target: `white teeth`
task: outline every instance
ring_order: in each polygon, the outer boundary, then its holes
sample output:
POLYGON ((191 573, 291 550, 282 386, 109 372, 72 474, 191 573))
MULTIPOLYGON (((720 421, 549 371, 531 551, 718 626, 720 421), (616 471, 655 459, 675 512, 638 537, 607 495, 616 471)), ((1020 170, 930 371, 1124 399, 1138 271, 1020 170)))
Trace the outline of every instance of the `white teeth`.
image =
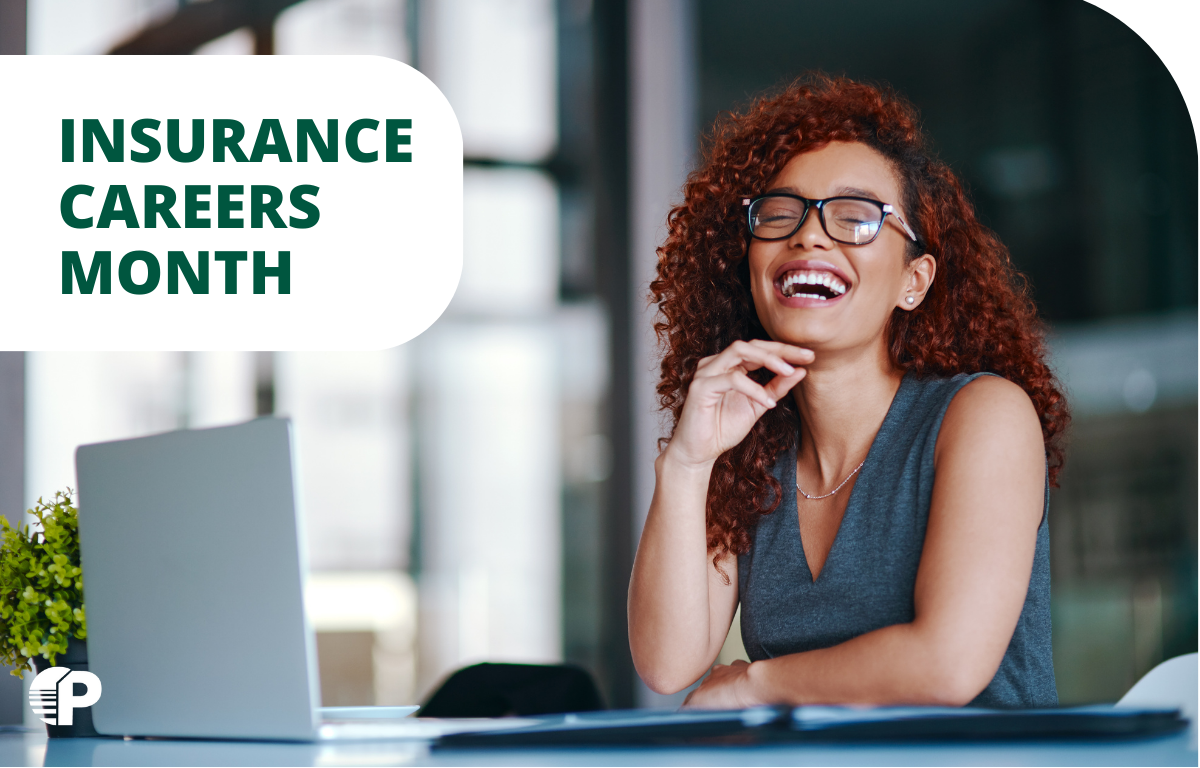
MULTIPOLYGON (((832 273, 825 271, 796 271, 787 273, 781 282, 781 288, 787 296, 788 290, 797 285, 822 285, 837 297, 847 292, 846 284, 832 273)), ((827 301, 829 297, 811 293, 792 293, 791 297, 818 298, 827 301)))

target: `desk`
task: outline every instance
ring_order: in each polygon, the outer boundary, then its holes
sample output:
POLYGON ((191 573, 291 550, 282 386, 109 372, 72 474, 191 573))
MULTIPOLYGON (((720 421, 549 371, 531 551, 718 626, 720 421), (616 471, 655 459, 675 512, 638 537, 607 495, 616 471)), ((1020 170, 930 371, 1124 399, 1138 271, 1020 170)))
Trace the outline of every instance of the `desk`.
POLYGON ((430 752, 427 742, 380 741, 295 744, 198 741, 132 741, 101 739, 56 740, 50 743, 44 733, 0 733, 0 766, 78 765, 179 766, 204 765, 295 766, 368 765, 904 765, 1197 765, 1197 751, 1189 748, 1187 732, 1164 737, 1134 741, 1084 742, 827 745, 778 745, 691 748, 521 749, 430 752))

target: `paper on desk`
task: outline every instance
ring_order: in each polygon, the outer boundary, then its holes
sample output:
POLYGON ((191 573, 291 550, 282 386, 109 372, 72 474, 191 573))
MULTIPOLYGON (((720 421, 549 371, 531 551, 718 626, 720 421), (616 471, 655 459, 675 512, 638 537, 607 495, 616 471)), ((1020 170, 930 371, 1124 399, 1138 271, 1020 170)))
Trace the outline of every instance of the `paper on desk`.
POLYGON ((990 714, 990 710, 944 707, 884 707, 862 706, 805 706, 795 708, 792 713, 793 726, 801 730, 861 722, 876 722, 916 718, 943 717, 969 717, 984 714, 990 714))
POLYGON ((966 718, 996 716, 1001 714, 1011 717, 1039 717, 1072 714, 1119 719, 1137 713, 1159 713, 1175 710, 1167 707, 1115 708, 1110 705, 1091 705, 1056 709, 1015 709, 999 710, 970 707, 934 707, 806 706, 795 708, 792 713, 793 727, 799 730, 811 729, 855 723, 878 722, 935 718, 966 718))
POLYGON ((319 739, 356 740, 378 740, 383 739, 406 740, 431 740, 450 734, 509 730, 537 725, 542 721, 525 718, 469 718, 449 719, 427 718, 409 718, 402 720, 366 722, 339 722, 322 724, 319 729, 319 739))
POLYGON ((356 706, 322 707, 318 710, 322 721, 346 721, 392 719, 404 719, 416 713, 420 708, 417 704, 408 706, 356 706))

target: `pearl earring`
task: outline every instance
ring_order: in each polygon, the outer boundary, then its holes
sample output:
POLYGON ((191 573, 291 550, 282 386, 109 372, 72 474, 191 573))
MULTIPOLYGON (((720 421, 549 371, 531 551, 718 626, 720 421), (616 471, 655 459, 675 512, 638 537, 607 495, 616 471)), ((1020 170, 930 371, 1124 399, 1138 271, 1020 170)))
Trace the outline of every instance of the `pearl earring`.
POLYGON ((907 296, 906 298, 905 296, 905 302, 910 305, 914 304, 915 299, 911 296, 907 296))

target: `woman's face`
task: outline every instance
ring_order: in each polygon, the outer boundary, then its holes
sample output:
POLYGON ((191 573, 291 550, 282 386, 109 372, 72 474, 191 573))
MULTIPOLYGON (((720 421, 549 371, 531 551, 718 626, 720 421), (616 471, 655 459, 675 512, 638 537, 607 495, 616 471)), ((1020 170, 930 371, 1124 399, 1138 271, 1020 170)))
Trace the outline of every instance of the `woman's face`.
MULTIPOLYGON (((933 277, 934 261, 928 254, 906 264, 905 251, 910 240, 896 218, 887 216, 875 241, 862 245, 848 245, 832 240, 821 226, 817 210, 811 208, 799 230, 788 239, 772 241, 752 239, 748 250, 751 290, 758 317, 773 340, 806 346, 819 353, 859 348, 878 341, 894 308, 908 310, 918 306, 933 277)), ((907 222, 910 215, 901 206, 901 188, 889 160, 865 144, 836 142, 794 157, 769 183, 767 191, 792 193, 812 200, 840 196, 859 196, 890 203, 907 222)))

